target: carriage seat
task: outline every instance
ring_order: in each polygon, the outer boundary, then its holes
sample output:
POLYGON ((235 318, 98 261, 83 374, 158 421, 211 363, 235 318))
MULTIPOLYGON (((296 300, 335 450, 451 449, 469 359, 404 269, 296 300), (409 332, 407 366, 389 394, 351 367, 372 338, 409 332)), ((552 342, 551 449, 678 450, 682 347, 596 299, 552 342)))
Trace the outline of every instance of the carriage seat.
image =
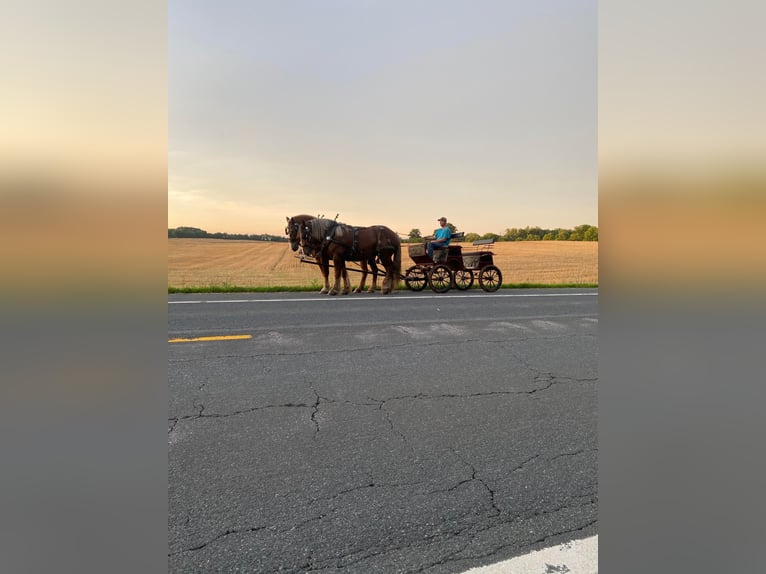
POLYGON ((433 259, 434 263, 442 262, 447 260, 448 256, 457 257, 461 257, 462 246, 458 245, 453 245, 452 242, 462 241, 466 232, 458 232, 451 235, 450 241, 451 241, 450 245, 441 247, 434 247, 434 252, 433 259))

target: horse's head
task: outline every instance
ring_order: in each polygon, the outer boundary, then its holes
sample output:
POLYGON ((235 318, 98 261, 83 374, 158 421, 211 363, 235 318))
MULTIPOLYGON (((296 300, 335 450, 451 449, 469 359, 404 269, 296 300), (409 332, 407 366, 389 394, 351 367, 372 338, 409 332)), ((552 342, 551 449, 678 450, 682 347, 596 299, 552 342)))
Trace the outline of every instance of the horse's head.
POLYGON ((299 246, 299 230, 301 224, 297 221, 295 217, 287 217, 287 225, 285 229, 285 234, 288 235, 289 239, 290 246, 292 251, 297 251, 299 246))
POLYGON ((315 219, 315 216, 304 214, 291 217, 286 217, 287 221, 287 225, 285 229, 285 233, 289 238, 290 246, 292 251, 297 251, 300 245, 300 229, 302 225, 311 220, 315 219))

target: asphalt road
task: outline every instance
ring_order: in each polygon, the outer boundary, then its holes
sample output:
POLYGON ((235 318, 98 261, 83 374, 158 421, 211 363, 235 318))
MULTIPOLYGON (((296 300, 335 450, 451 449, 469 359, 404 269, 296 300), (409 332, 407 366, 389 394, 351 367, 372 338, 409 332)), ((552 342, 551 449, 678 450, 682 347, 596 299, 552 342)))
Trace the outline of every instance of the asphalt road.
POLYGON ((169 572, 239 572, 454 573, 598 533, 597 352, 597 290, 501 290, 496 293, 452 291, 446 294, 400 291, 388 296, 363 294, 333 297, 313 293, 178 295, 169 296, 169 340, 237 336, 250 338, 169 342, 168 520, 169 572))

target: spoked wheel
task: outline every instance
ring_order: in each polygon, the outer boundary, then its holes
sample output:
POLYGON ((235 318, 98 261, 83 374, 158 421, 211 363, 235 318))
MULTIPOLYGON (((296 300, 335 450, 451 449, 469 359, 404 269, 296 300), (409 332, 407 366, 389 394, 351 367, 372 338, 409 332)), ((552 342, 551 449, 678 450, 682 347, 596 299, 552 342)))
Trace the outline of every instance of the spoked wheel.
POLYGON ((449 267, 443 264, 438 264, 433 267, 429 276, 429 280, 431 288, 434 292, 441 293, 447 292, 451 288, 452 282, 452 273, 449 267))
POLYGON ((474 281, 474 277, 472 271, 466 270, 456 270, 454 273, 454 285, 457 289, 462 290, 467 290, 472 286, 474 281))
POLYGON ((428 278, 425 271, 422 267, 416 265, 407 269, 405 273, 405 284, 407 288, 413 291, 422 291, 428 283, 428 278))
POLYGON ((489 265, 482 269, 479 275, 479 284, 482 289, 487 292, 494 292, 498 290, 502 283, 502 274, 499 268, 493 265, 489 265))

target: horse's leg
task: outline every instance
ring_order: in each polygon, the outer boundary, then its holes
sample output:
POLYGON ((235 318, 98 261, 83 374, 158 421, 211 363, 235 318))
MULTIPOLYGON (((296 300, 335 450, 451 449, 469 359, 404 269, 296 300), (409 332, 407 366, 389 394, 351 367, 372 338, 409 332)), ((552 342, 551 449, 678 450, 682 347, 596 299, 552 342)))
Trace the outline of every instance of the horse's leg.
POLYGON ((363 259, 360 264, 362 275, 361 280, 359 286, 352 292, 356 293, 360 293, 364 288, 367 279, 368 271, 367 262, 363 259))
POLYGON ((343 288, 340 293, 343 295, 347 295, 351 293, 351 284, 347 267, 346 266, 346 262, 344 258, 342 265, 343 265, 342 272, 343 288))
POLYGON ((341 277, 343 277, 344 283, 348 281, 348 273, 345 267, 345 261, 342 255, 336 255, 333 256, 333 262, 335 270, 334 277, 334 284, 332 288, 329 292, 330 295, 336 295, 341 292, 341 277))
POLYGON ((330 291, 329 278, 329 260, 325 257, 317 258, 319 265, 321 273, 322 273, 324 286, 320 291, 320 294, 326 294, 330 291))
POLYGON ((389 294, 393 289, 393 265, 389 252, 381 252, 380 259, 385 271, 385 276, 382 283, 381 294, 389 294))
POLYGON ((333 259, 334 267, 334 282, 332 287, 329 292, 329 295, 337 295, 340 290, 340 279, 342 272, 340 266, 340 262, 333 259))
POLYGON ((378 268, 375 263, 375 259, 373 256, 369 261, 372 273, 372 283, 367 293, 374 293, 377 288, 378 268))

